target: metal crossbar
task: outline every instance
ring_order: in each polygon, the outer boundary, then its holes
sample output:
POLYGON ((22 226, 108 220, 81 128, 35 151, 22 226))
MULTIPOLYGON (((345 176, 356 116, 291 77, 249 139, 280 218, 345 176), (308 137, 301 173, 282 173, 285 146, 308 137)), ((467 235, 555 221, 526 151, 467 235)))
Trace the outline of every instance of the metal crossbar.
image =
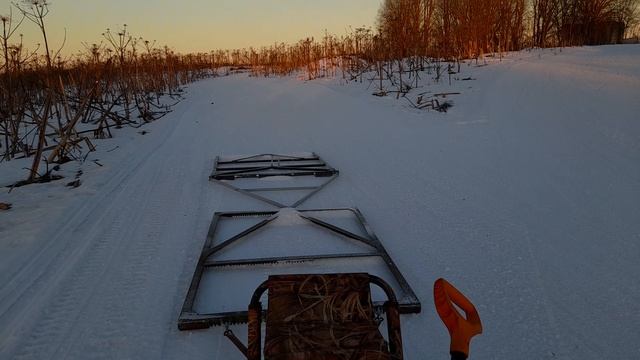
POLYGON ((295 155, 272 154, 268 153, 241 157, 216 157, 213 170, 209 179, 233 190, 280 208, 291 207, 295 208, 337 178, 340 172, 330 166, 315 153, 295 155), (275 176, 298 177, 308 176, 318 178, 328 178, 317 186, 308 186, 254 187, 242 187, 233 180, 244 179, 255 179, 275 176), (303 197, 290 204, 285 204, 258 193, 261 192, 273 192, 304 191, 308 191, 303 197))
MULTIPOLYGON (((214 214, 204 246, 196 267, 178 322, 178 326, 180 330, 202 329, 217 325, 247 322, 247 311, 241 308, 236 311, 201 314, 195 311, 194 306, 203 273, 208 270, 213 272, 217 268, 225 266, 237 266, 271 264, 303 263, 329 259, 341 259, 375 257, 381 258, 399 286, 402 293, 399 297, 399 308, 401 313, 420 313, 421 305, 416 295, 380 241, 369 226, 361 212, 356 208, 337 208, 335 209, 325 209, 303 210, 297 211, 300 217, 308 221, 310 226, 317 226, 330 232, 339 234, 343 239, 365 244, 373 251, 369 252, 274 257, 228 260, 215 260, 210 258, 225 248, 266 226, 278 217, 278 211, 244 212, 218 212, 214 214), (334 212, 347 211, 352 213, 366 236, 358 235, 348 230, 311 216, 312 213, 334 212), (216 239, 216 230, 222 220, 244 217, 266 217, 261 221, 224 240, 216 239)), ((374 303, 379 310, 383 303, 374 303)))

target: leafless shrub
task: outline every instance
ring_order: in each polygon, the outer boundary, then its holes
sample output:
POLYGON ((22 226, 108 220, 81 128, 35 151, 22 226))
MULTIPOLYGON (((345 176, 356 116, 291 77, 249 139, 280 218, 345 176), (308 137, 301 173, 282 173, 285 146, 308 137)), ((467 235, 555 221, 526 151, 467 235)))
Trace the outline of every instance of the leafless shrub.
POLYGON ((3 26, 0 41, 3 50, 0 78, 0 129, 3 141, 0 145, 1 161, 21 157, 33 157, 33 162, 24 184, 47 180, 51 172, 40 173, 41 160, 47 165, 85 157, 86 152, 95 149, 90 138, 112 137, 112 127, 132 126, 137 127, 166 115, 174 104, 181 99, 181 87, 190 82, 216 74, 216 68, 221 66, 214 54, 201 54, 179 55, 167 47, 159 48, 152 42, 133 37, 126 27, 114 34, 107 29, 100 44, 85 44, 86 53, 64 60, 60 55, 63 45, 53 52, 47 38, 46 17, 49 13, 49 4, 44 0, 30 0, 12 4, 22 17, 16 19, 12 13, 0 17, 3 26), (23 46, 21 37, 16 43, 14 35, 25 19, 35 24, 41 32, 44 48, 30 51, 23 46))

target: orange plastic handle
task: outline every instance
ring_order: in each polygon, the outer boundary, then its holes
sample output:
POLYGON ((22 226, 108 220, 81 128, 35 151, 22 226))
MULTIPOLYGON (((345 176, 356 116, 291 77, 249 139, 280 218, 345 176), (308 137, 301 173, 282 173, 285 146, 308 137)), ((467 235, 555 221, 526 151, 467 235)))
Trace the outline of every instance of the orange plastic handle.
POLYGON ((479 315, 474 305, 459 291, 452 285, 444 279, 440 278, 434 284, 434 298, 436 309, 441 319, 447 328, 451 338, 450 352, 461 352, 468 356, 470 342, 472 337, 482 333, 482 326, 479 315), (459 313, 455 306, 457 306, 465 312, 466 318, 459 313))

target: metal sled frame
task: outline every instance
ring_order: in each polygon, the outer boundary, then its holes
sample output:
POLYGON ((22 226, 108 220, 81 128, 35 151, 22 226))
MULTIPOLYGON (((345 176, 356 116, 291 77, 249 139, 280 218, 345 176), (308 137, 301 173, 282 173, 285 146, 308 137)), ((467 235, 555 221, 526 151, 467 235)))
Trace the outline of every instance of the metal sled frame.
MULTIPOLYGON (((204 247, 196 267, 178 322, 178 329, 183 330, 203 329, 217 325, 243 323, 247 321, 247 312, 243 310, 231 312, 211 313, 203 314, 195 312, 193 308, 203 273, 206 269, 226 266, 272 264, 302 263, 325 259, 380 257, 384 262, 402 291, 403 295, 399 301, 399 311, 403 314, 421 312, 421 304, 414 292, 380 241, 369 226, 361 212, 356 208, 337 208, 329 209, 299 210, 300 216, 311 223, 351 240, 366 244, 372 248, 373 252, 350 253, 344 254, 324 254, 300 256, 290 256, 216 261, 208 258, 233 243, 270 223, 278 217, 278 211, 242 212, 216 212, 213 217, 204 247), (350 231, 305 214, 332 211, 349 211, 353 213, 368 236, 357 235, 350 231), (216 229, 221 218, 236 218, 238 217, 265 217, 265 219, 254 225, 221 242, 217 243, 215 237, 216 229)), ((376 302, 375 306, 377 310, 381 310, 384 303, 376 302)))
POLYGON ((231 189, 280 208, 290 207, 295 208, 337 178, 339 171, 329 166, 315 152, 307 155, 286 155, 265 153, 229 160, 225 160, 217 155, 214 164, 214 169, 209 179, 231 189), (303 176, 326 177, 326 181, 317 186, 282 187, 261 188, 243 188, 232 184, 233 180, 244 178, 259 178, 271 176, 303 176), (292 204, 286 205, 258 194, 261 191, 270 191, 274 192, 285 191, 298 191, 301 190, 309 190, 309 193, 292 204))

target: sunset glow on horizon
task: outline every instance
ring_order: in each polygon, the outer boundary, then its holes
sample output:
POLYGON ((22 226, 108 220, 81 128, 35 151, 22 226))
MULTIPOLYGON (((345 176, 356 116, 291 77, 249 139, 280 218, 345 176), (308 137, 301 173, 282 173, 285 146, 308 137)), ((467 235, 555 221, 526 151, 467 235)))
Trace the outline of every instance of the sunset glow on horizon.
MULTIPOLYGON (((125 23, 133 36, 156 42, 156 46, 167 46, 179 52, 206 52, 216 49, 229 49, 268 46, 278 42, 291 43, 307 37, 321 38, 325 32, 336 35, 344 35, 352 28, 373 26, 381 0, 352 0, 346 1, 328 0, 323 2, 294 0, 200 0, 177 1, 161 0, 129 1, 122 0, 100 1, 50 0, 50 13, 46 19, 47 31, 51 47, 57 49, 62 45, 66 33, 66 42, 62 54, 69 55, 85 50, 83 44, 99 43, 104 40, 101 34, 108 28, 114 32, 120 30, 125 23)), ((31 49, 43 41, 36 25, 25 20, 18 33, 24 34, 24 44, 31 49)), ((0 14, 9 14, 10 1, 6 1, 0 10, 0 14)), ((20 19, 18 11, 13 8, 13 19, 20 19)))

